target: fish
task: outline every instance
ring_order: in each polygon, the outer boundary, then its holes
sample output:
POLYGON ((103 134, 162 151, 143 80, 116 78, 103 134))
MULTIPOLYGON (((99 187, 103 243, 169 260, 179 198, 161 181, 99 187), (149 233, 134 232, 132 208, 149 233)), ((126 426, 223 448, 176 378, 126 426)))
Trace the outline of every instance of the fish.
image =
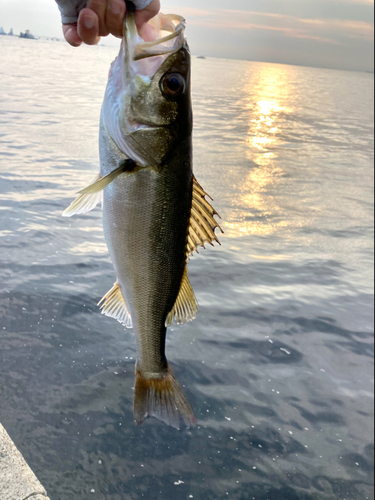
POLYGON ((196 425, 196 418, 189 402, 175 377, 166 357, 166 334, 169 326, 193 321, 197 316, 198 304, 189 279, 188 266, 189 259, 199 248, 220 243, 215 233, 216 229, 222 230, 216 219, 218 215, 210 203, 211 199, 193 175, 193 117, 191 91, 191 57, 185 33, 186 21, 182 16, 160 14, 148 24, 148 42, 141 38, 137 31, 133 9, 129 3, 124 23, 124 33, 119 55, 112 64, 101 112, 99 140, 100 160, 100 172, 88 187, 79 192, 79 196, 64 213, 65 217, 87 213, 102 202, 104 235, 118 280, 99 304, 102 314, 114 318, 127 328, 133 328, 137 343, 137 357, 135 373, 134 417, 136 423, 142 424, 146 418, 153 417, 177 429, 181 428, 182 421, 188 429, 196 425))

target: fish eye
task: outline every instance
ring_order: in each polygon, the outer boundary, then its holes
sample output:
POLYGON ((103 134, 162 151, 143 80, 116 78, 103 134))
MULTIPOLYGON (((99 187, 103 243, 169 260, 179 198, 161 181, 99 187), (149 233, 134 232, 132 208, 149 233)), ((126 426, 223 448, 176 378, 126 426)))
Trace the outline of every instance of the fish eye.
POLYGON ((181 74, 177 73, 173 73, 167 75, 162 78, 161 83, 161 89, 166 98, 174 98, 180 96, 184 92, 185 88, 185 80, 181 74))

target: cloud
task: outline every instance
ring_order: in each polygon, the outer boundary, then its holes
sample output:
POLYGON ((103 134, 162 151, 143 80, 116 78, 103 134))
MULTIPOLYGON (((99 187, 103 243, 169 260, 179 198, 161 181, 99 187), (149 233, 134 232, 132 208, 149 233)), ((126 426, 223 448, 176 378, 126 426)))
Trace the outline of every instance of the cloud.
POLYGON ((316 40, 321 43, 335 44, 339 45, 339 42, 331 38, 326 38, 300 31, 292 28, 272 26, 261 24, 257 24, 248 22, 224 20, 220 21, 206 21, 203 20, 199 21, 191 21, 192 24, 197 26, 215 28, 219 29, 242 30, 247 31, 251 30, 268 31, 280 33, 291 38, 316 40))
POLYGON ((301 19, 339 19, 353 21, 361 21, 368 22, 373 21, 374 15, 374 0, 265 0, 235 0, 231 0, 229 4, 223 0, 205 0, 203 8, 201 0, 171 0, 170 5, 177 7, 183 7, 186 13, 188 8, 212 12, 221 7, 225 9, 263 14, 280 15, 286 15, 301 19))
POLYGON ((373 70, 374 41, 373 2, 365 0, 269 0, 251 0, 231 0, 229 9, 221 0, 206 0, 203 7, 200 0, 171 0, 174 6, 163 6, 164 11, 174 11, 186 17, 188 21, 188 37, 193 53, 200 53, 210 56, 245 59, 260 61, 369 71, 373 70))
POLYGON ((272 31, 277 32, 291 38, 314 40, 318 42, 339 45, 345 43, 345 38, 364 38, 369 41, 374 41, 374 24, 370 22, 351 20, 315 18, 302 18, 286 14, 217 8, 212 10, 184 7, 184 13, 189 19, 189 23, 197 26, 214 28, 224 30, 249 30, 272 31))

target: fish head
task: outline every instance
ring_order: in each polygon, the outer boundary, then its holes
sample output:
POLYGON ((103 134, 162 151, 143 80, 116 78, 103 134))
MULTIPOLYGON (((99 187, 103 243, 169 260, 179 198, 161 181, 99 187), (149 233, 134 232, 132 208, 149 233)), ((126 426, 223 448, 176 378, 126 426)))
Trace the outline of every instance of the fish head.
POLYGON ((159 14, 148 26, 148 37, 152 41, 145 41, 138 35, 134 15, 131 11, 126 17, 124 25, 124 38, 118 59, 112 67, 105 101, 113 101, 107 112, 103 106, 105 116, 112 113, 112 117, 104 116, 104 120, 108 123, 114 120, 118 123, 117 132, 110 134, 122 151, 138 163, 158 168, 174 145, 191 137, 192 127, 191 82, 191 57, 185 34, 186 21, 179 16, 159 14))
POLYGON ((153 76, 145 78, 138 74, 133 83, 133 89, 126 115, 126 119, 141 126, 154 128, 163 127, 173 128, 176 132, 179 128, 182 122, 186 123, 186 118, 191 113, 190 57, 190 53, 186 47, 181 47, 177 52, 170 55, 167 58, 153 76))

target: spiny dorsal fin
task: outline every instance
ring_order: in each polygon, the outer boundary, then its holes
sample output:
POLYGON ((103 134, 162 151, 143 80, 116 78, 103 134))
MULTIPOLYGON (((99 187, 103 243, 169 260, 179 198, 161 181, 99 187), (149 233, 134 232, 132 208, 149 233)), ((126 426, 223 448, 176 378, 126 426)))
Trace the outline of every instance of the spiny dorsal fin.
POLYGON ((198 251, 199 246, 205 247, 206 242, 213 246, 214 241, 221 244, 215 234, 215 229, 219 228, 222 233, 224 232, 214 218, 214 216, 219 216, 210 203, 206 200, 206 196, 210 197, 199 184, 195 177, 193 179, 193 192, 192 207, 190 221, 190 225, 188 237, 187 252, 188 256, 194 253, 194 251, 198 251))
MULTIPOLYGON (((101 192, 90 194, 82 194, 63 212, 63 217, 71 217, 75 215, 84 214, 94 209, 103 199, 103 193, 101 192)), ((101 175, 97 175, 91 185, 93 185, 101 179, 101 175)))
POLYGON ((167 327, 172 325, 175 318, 178 325, 188 322, 192 322, 197 316, 198 308, 195 296, 188 277, 188 269, 186 265, 182 280, 178 297, 174 306, 167 318, 166 323, 167 327))
POLYGON ((107 293, 99 303, 102 314, 114 318, 122 324, 127 328, 132 328, 132 321, 131 316, 124 299, 120 288, 119 284, 116 282, 112 289, 107 293))

